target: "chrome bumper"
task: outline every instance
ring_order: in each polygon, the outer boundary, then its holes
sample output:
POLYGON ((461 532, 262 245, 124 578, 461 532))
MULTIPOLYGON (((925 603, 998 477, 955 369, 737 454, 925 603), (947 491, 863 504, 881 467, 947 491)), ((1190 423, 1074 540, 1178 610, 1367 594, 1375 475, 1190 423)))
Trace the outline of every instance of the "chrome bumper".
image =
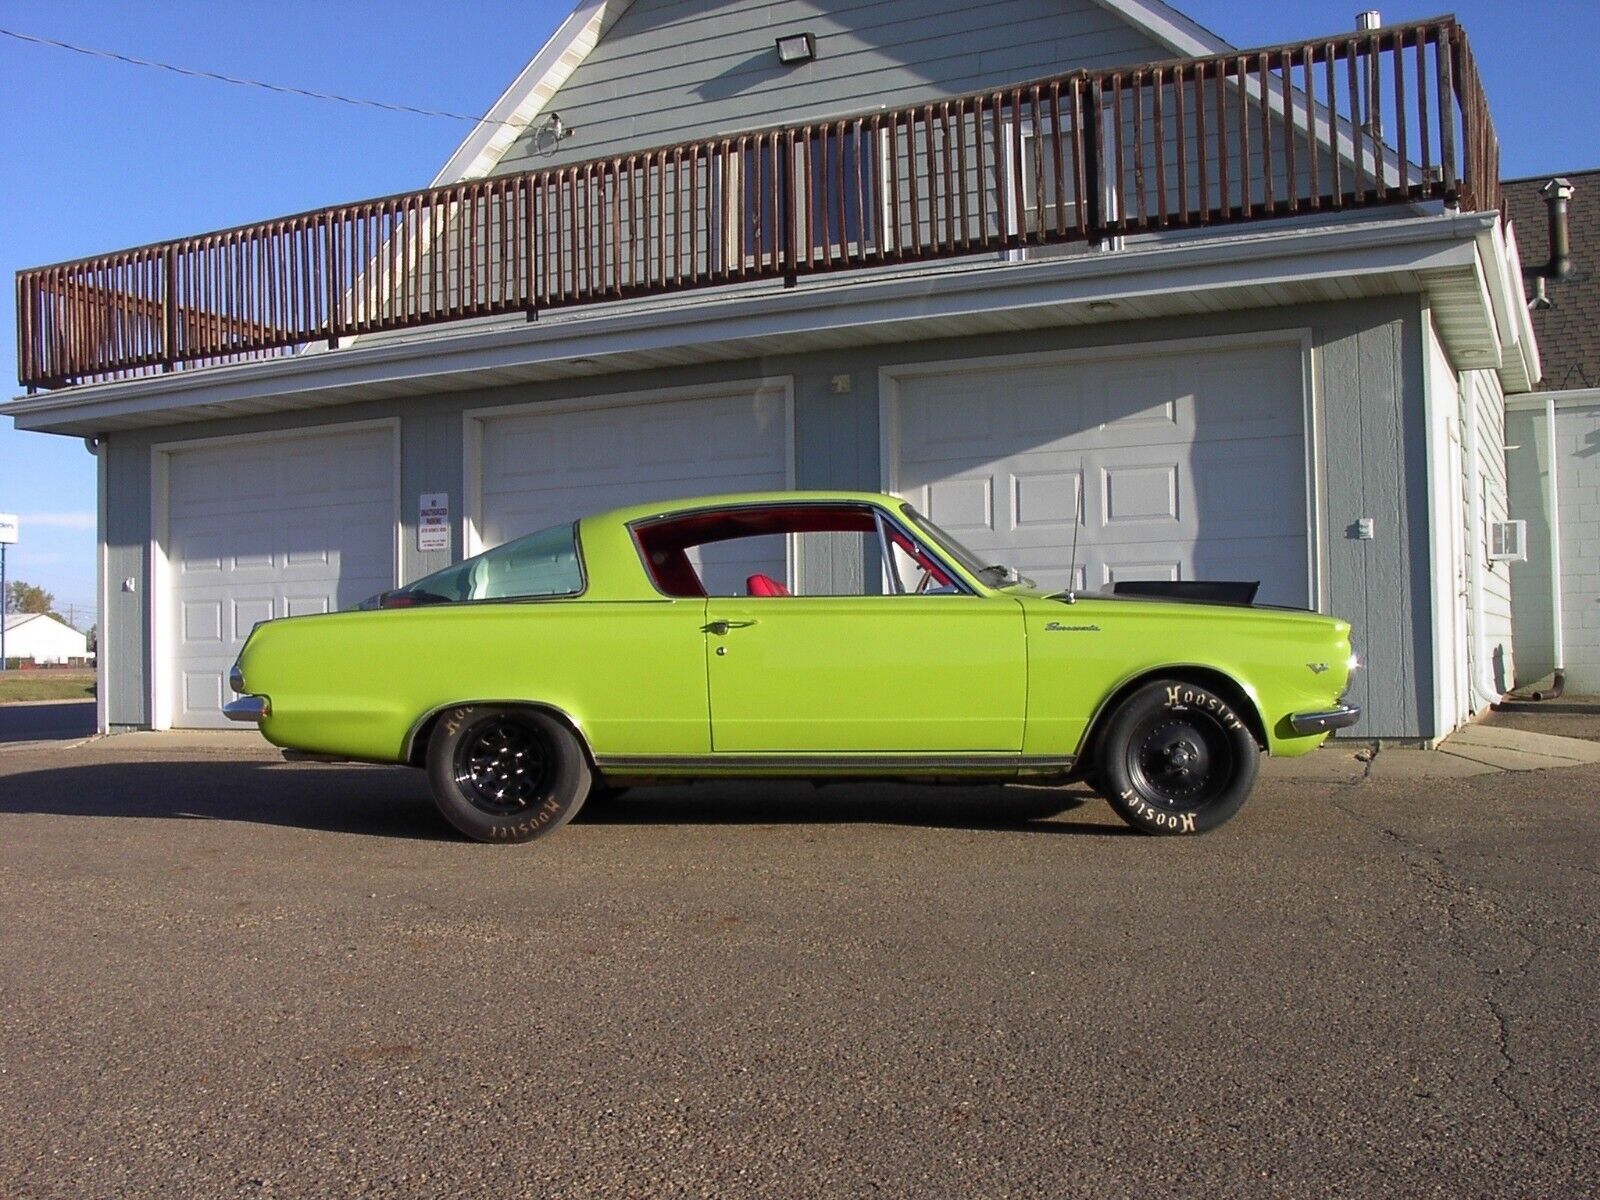
POLYGON ((1288 719, 1291 727, 1296 734, 1305 735, 1327 732, 1351 726, 1360 719, 1361 711, 1358 706, 1341 704, 1335 708, 1321 711, 1293 714, 1288 719))
POLYGON ((270 714, 270 703, 265 696, 246 695, 225 703, 222 708, 223 715, 232 721, 257 723, 270 714))

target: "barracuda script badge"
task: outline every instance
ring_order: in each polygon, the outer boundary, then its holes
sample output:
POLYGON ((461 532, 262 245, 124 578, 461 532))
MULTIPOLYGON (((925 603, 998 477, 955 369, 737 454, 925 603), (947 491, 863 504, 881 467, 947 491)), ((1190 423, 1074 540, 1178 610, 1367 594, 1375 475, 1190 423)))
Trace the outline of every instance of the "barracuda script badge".
POLYGON ((1095 624, 1064 625, 1058 622, 1053 621, 1046 623, 1044 630, 1050 632, 1101 632, 1101 627, 1095 624))

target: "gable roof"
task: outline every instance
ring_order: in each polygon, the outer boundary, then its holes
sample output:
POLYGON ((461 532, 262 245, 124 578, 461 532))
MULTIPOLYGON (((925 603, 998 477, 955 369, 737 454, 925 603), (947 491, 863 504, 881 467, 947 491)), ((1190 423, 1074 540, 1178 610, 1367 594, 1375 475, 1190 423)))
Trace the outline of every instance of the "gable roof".
MULTIPOLYGON (((1528 267, 1541 266, 1547 258, 1548 214, 1540 190, 1553 175, 1569 179, 1576 189, 1569 205, 1572 271, 1566 280, 1549 280, 1546 291, 1552 307, 1529 310, 1538 341, 1544 372, 1538 391, 1551 391, 1600 387, 1600 168, 1584 171, 1551 173, 1502 182, 1503 195, 1528 267)), ((1533 294, 1531 275, 1523 280, 1529 297, 1533 294)))
POLYGON ((4 629, 8 632, 46 614, 32 613, 9 613, 4 615, 4 629))
POLYGON ((579 0, 578 4, 496 101, 435 176, 431 187, 483 176, 491 172, 522 130, 528 126, 626 8, 632 0, 579 0))
MULTIPOLYGON (((430 187, 491 175, 519 137, 631 4, 633 0, 581 0, 503 93, 438 172, 430 187)), ((1232 45, 1161 0, 1092 0, 1098 6, 1119 17, 1180 57, 1202 57, 1235 49, 1232 45)))
POLYGON ((1179 57, 1203 57, 1232 51, 1236 47, 1161 0, 1094 0, 1100 6, 1130 22, 1157 42, 1163 44, 1179 57))

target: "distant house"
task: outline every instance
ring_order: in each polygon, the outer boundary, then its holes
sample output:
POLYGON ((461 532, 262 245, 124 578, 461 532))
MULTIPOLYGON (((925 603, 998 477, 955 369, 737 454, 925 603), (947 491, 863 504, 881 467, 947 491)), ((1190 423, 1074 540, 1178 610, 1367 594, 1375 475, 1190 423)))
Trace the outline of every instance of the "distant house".
MULTIPOLYGON (((425 189, 19 273, 20 397, 3 408, 21 428, 84 438, 99 457, 102 723, 111 728, 221 725, 230 664, 258 620, 339 609, 521 534, 615 505, 735 490, 858 487, 902 494, 979 553, 1054 587, 1096 588, 1135 579, 1259 579, 1261 600, 1347 617, 1365 663, 1351 687, 1364 735, 1436 739, 1497 697, 1513 671, 1509 584, 1478 531, 1506 520, 1504 397, 1532 389, 1540 375, 1515 235, 1501 209, 1497 134, 1466 32, 1450 17, 1358 31, 1311 28, 1295 43, 1242 51, 1159 0, 873 0, 582 0, 425 189)), ((798 591, 826 589, 831 562, 806 559, 785 582, 798 591)))
POLYGON ((1545 371, 1537 391, 1509 399, 1506 430, 1510 516, 1527 521, 1527 560, 1510 567, 1517 653, 1516 682, 1530 687, 1561 669, 1569 690, 1600 694, 1600 169, 1506 181, 1504 192, 1510 218, 1516 222, 1528 260, 1527 292, 1545 371), (1568 261, 1559 264, 1557 245, 1544 262, 1549 202, 1556 191, 1567 191, 1568 261))
POLYGON ((64 665, 70 662, 87 660, 89 654, 86 635, 47 614, 11 613, 4 616, 6 658, 28 660, 40 665, 64 665))

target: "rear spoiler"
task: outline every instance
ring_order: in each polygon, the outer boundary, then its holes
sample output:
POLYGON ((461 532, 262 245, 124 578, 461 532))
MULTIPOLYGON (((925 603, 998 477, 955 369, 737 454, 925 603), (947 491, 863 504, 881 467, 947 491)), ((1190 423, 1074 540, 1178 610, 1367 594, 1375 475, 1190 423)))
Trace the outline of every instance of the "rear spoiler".
POLYGON ((1119 595, 1200 603, 1252 606, 1260 586, 1260 581, 1205 581, 1127 580, 1114 583, 1111 589, 1112 594, 1119 595))

